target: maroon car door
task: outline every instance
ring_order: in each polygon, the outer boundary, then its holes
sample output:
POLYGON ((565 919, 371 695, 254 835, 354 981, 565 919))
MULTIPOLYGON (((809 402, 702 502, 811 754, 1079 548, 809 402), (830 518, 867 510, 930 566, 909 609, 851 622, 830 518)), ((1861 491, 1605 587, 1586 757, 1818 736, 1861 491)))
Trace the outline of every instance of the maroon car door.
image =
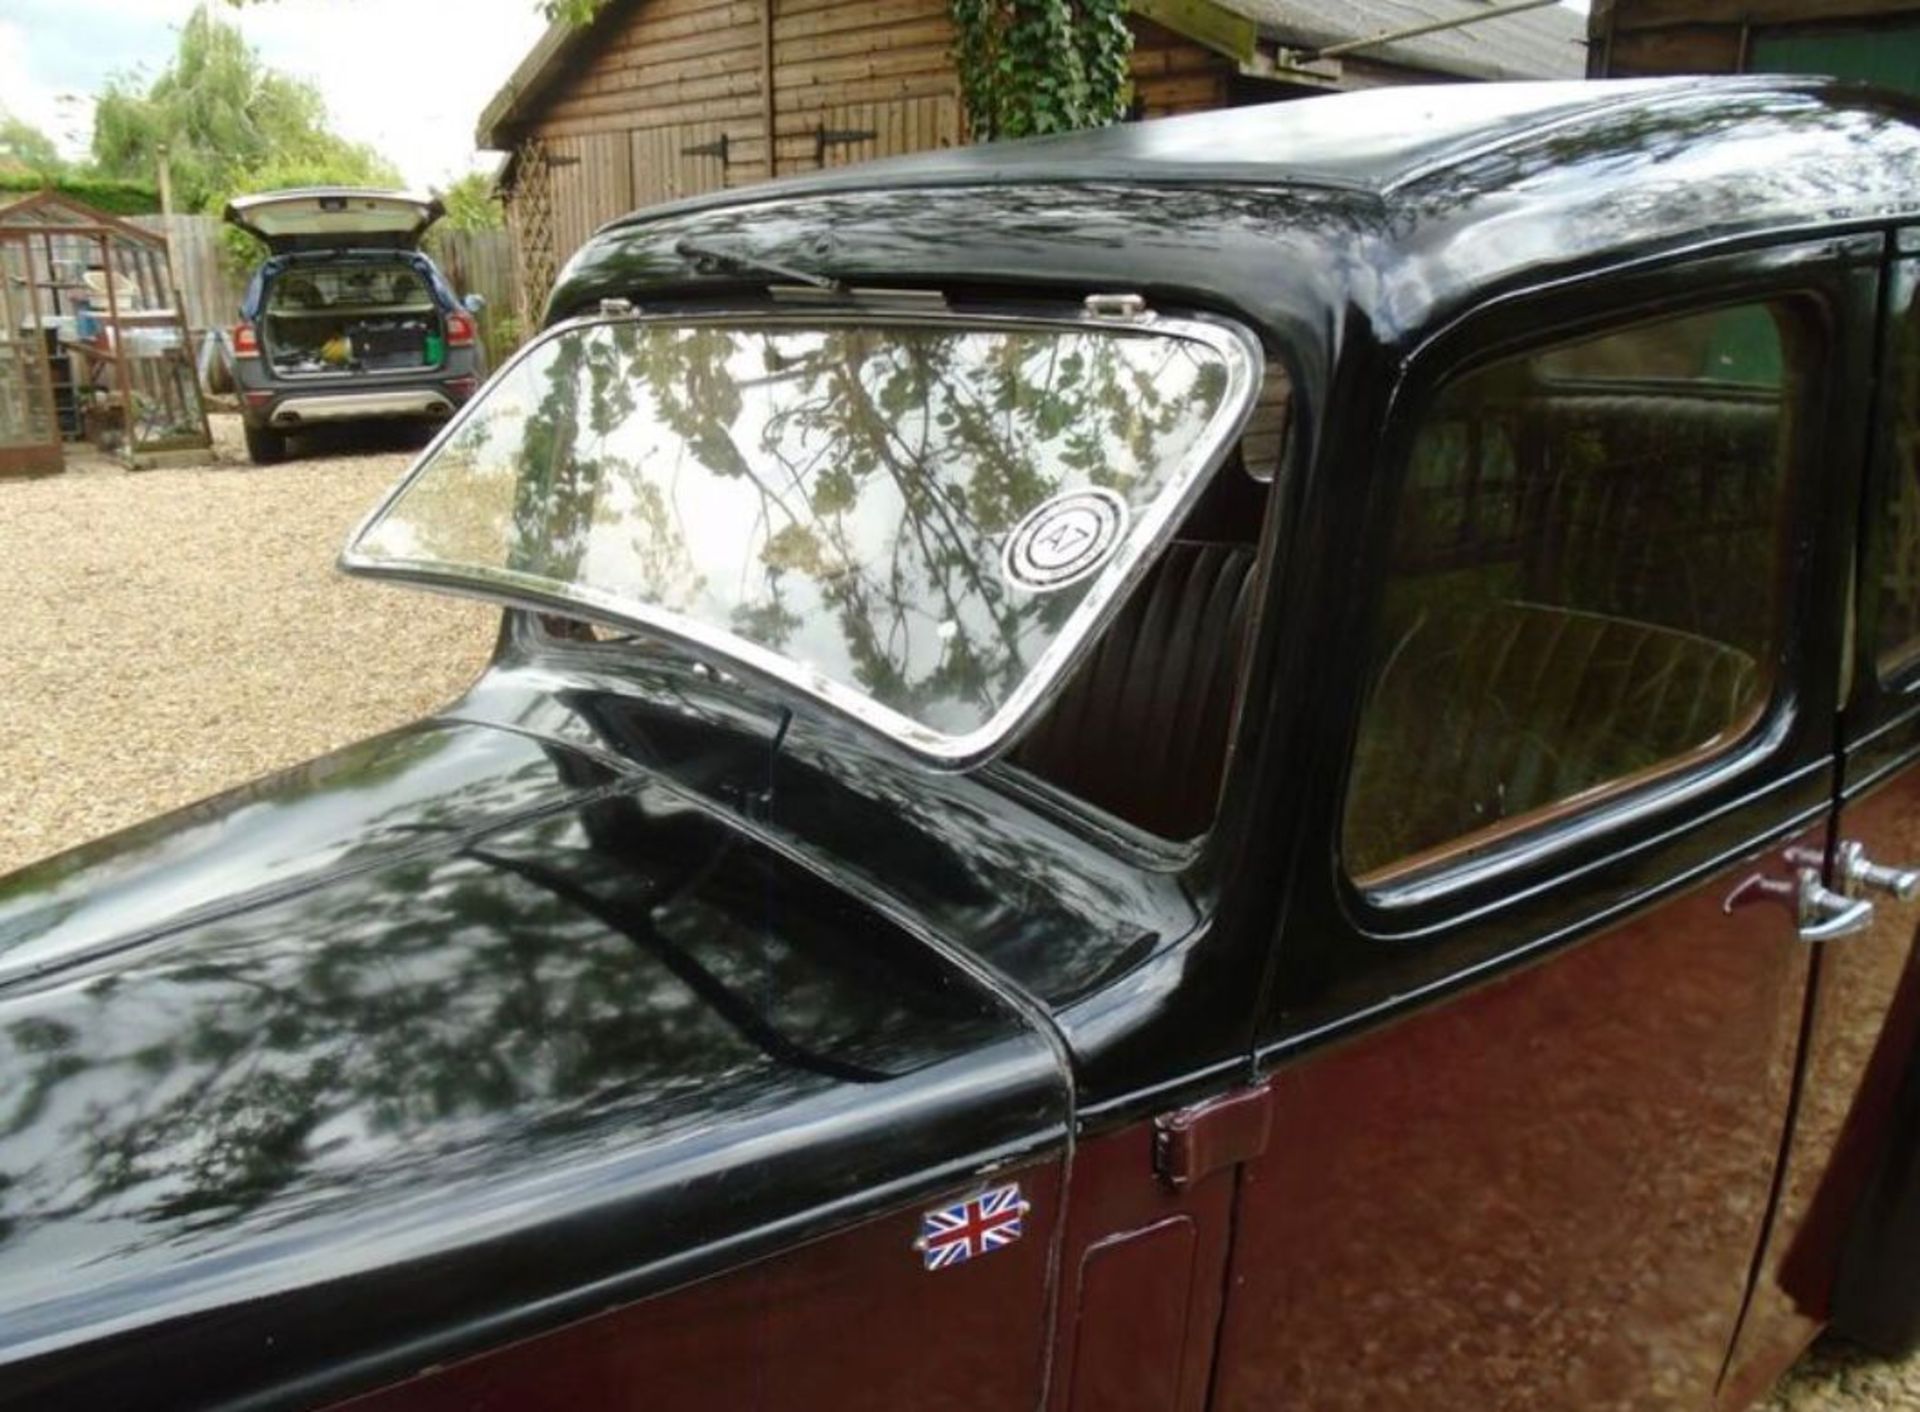
POLYGON ((1816 948, 1805 1054, 1777 1209, 1721 1402, 1727 1409, 1743 1406, 1775 1379, 1828 1319, 1843 1241, 1883 1136, 1920 1020, 1920 975, 1915 968, 1915 937, 1920 919, 1920 824, 1920 298, 1920 231, 1903 231, 1889 267, 1871 464, 1864 485, 1850 692, 1840 715, 1843 788, 1828 879, 1834 888, 1873 905, 1871 924, 1857 935, 1816 948))
MULTIPOLYGON (((1272 1094, 1272 1139, 1243 1171, 1214 1399, 1220 1409, 1644 1408, 1709 1406, 1722 1378, 1774 1197, 1815 944, 1859 931, 1864 910, 1822 883, 1838 689, 1852 522, 1846 499, 1863 458, 1879 240, 1798 243, 1599 275, 1493 304, 1422 345, 1381 408, 1376 490, 1350 536, 1355 578, 1324 597, 1352 605, 1315 626, 1322 727, 1298 746, 1303 817, 1257 1061, 1272 1094)), ((1353 497, 1351 455, 1342 480, 1309 487, 1330 526, 1353 497)))

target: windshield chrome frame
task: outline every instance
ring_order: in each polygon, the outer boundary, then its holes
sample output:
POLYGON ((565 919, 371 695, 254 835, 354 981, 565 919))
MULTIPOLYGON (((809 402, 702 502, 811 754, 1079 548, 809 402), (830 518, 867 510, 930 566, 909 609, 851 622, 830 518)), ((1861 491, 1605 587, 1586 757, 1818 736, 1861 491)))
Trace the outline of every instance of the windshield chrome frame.
POLYGON ((600 313, 564 320, 541 332, 506 361, 438 433, 399 480, 354 528, 336 564, 349 575, 415 584, 508 607, 589 619, 659 637, 801 695, 903 750, 920 763, 948 772, 970 771, 998 757, 1066 685, 1079 662, 1150 567, 1161 542, 1227 455, 1252 413, 1265 373, 1265 353, 1253 332, 1236 322, 1191 314, 1172 316, 1151 312, 1123 319, 1092 314, 893 310, 862 306, 600 313), (684 615, 576 585, 564 593, 541 588, 537 579, 510 571, 365 557, 355 548, 423 474, 445 443, 481 409, 490 390, 538 350, 564 336, 599 327, 655 324, 819 327, 824 325, 1024 331, 1096 331, 1117 336, 1158 335, 1199 343, 1219 355, 1229 380, 1213 423, 1158 497, 1136 515, 1117 552, 1018 685, 982 725, 961 735, 947 735, 753 642, 684 615))

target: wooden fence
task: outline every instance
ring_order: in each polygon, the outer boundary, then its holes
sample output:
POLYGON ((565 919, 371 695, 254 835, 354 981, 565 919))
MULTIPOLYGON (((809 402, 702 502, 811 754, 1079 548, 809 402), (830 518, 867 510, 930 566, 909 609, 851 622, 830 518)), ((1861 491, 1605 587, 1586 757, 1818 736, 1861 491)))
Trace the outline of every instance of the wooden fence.
POLYGON ((504 229, 477 231, 441 230, 428 235, 427 249, 458 294, 479 293, 487 303, 480 317, 482 336, 489 355, 489 365, 495 367, 518 346, 525 334, 515 320, 515 278, 510 236, 504 229))
MULTIPOLYGON (((168 238, 173 277, 185 304, 186 322, 195 335, 209 329, 229 326, 235 321, 247 278, 228 258, 222 238, 223 223, 214 216, 179 214, 135 217, 133 222, 168 238)), ((428 236, 428 250, 459 295, 478 293, 487 301, 481 320, 483 335, 495 364, 519 342, 520 332, 513 323, 514 291, 511 253, 507 233, 502 230, 474 231, 437 231, 428 236)))

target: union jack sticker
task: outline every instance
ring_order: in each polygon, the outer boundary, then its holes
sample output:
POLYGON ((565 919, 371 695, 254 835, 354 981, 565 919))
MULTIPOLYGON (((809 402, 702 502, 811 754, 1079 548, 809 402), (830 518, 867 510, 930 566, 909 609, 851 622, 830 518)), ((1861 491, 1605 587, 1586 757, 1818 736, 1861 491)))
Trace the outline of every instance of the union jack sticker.
POLYGON ((926 1271, 949 1268, 1016 1242, 1023 1233, 1023 1219, 1030 1207, 1017 1183, 1010 1183, 984 1192, 954 1204, 923 1212, 919 1236, 913 1247, 921 1252, 926 1271))

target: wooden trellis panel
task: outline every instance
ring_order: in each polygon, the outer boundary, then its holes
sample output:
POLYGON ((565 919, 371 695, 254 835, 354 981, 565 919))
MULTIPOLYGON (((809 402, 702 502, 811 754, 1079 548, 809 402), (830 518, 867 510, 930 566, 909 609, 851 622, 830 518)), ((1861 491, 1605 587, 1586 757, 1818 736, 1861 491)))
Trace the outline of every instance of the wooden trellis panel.
POLYGON ((558 269, 554 231, 550 174, 543 145, 536 140, 525 143, 517 155, 517 173, 506 211, 515 257, 516 315, 523 336, 538 328, 558 269))

